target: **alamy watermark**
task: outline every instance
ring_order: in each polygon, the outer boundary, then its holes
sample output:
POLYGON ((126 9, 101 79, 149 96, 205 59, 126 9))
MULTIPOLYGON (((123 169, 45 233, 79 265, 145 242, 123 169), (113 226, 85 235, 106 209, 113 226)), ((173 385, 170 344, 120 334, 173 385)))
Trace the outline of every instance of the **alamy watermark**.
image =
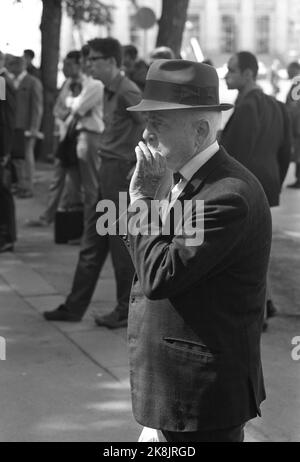
POLYGON ((0 337, 0 361, 5 360, 6 360, 6 339, 4 337, 0 337))
POLYGON ((293 360, 296 361, 300 361, 300 336, 299 336, 292 338, 292 342, 291 342, 294 347, 291 354, 293 360))
POLYGON ((2 77, 0 77, 0 100, 6 100, 6 82, 4 78, 2 77))
POLYGON ((98 203, 96 211, 101 213, 96 225, 97 233, 102 236, 109 235, 113 236, 130 234, 134 236, 142 235, 145 236, 182 236, 185 240, 186 246, 198 246, 202 244, 204 240, 204 201, 200 200, 188 200, 181 202, 177 201, 170 207, 169 200, 151 200, 151 202, 143 200, 138 200, 128 208, 128 196, 126 192, 121 192, 119 195, 119 211, 113 201, 109 200, 103 200, 98 203))

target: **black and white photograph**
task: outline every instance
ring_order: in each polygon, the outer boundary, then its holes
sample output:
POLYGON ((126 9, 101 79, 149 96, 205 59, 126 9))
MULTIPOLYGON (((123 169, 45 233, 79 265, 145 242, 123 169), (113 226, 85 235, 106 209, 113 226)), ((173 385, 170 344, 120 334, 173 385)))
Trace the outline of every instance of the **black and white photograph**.
POLYGON ((0 0, 0 443, 96 443, 97 456, 135 460, 144 455, 162 460, 201 456, 201 443, 259 443, 300 442, 300 0, 0 0))

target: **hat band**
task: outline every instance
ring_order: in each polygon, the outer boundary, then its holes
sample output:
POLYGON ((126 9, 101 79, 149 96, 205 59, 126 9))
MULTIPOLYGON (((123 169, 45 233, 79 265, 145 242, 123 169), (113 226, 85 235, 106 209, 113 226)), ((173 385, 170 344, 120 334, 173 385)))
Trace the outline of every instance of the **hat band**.
POLYGON ((147 80, 144 92, 143 98, 149 100, 174 103, 195 106, 202 105, 206 106, 220 105, 218 88, 209 86, 205 87, 198 87, 190 85, 183 85, 170 82, 155 80, 147 80))

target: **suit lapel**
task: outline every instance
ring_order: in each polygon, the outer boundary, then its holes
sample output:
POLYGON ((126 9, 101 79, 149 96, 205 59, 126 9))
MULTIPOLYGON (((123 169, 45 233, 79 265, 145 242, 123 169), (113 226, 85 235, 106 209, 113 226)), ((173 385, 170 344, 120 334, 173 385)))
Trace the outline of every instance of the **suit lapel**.
POLYGON ((179 197, 178 200, 182 201, 190 198, 200 191, 206 179, 212 171, 220 165, 226 158, 226 153, 223 147, 220 147, 219 151, 210 159, 196 172, 192 178, 188 183, 179 197))

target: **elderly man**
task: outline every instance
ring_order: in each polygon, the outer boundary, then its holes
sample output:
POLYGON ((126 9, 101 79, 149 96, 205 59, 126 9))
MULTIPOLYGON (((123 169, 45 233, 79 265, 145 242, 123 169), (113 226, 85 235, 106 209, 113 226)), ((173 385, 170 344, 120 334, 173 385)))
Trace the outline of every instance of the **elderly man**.
POLYGON ((216 140, 221 121, 221 111, 229 109, 231 105, 219 104, 218 77, 214 67, 182 60, 159 60, 152 64, 148 73, 143 101, 129 111, 146 111, 147 122, 144 139, 136 149, 137 163, 130 185, 131 204, 128 213, 128 232, 125 239, 136 270, 131 293, 128 327, 131 384, 134 416, 139 423, 145 426, 141 441, 156 440, 156 430, 161 430, 168 441, 176 442, 219 441, 243 442, 245 423, 260 414, 260 405, 265 396, 260 349, 266 287, 266 276, 271 244, 271 221, 269 208, 263 189, 252 174, 232 158, 216 140), (191 243, 185 232, 174 234, 172 225, 168 235, 161 225, 145 230, 145 223, 152 223, 153 199, 164 198, 163 190, 169 202, 169 210, 162 217, 162 222, 175 215, 170 212, 179 204, 187 204, 190 213, 182 219, 196 223, 195 230, 204 231, 202 238, 191 243), (137 203, 144 208, 141 232, 136 232, 137 203), (173 184, 168 192, 166 187, 170 172, 174 174, 173 184), (198 201, 204 201, 203 211, 196 206, 198 201))

